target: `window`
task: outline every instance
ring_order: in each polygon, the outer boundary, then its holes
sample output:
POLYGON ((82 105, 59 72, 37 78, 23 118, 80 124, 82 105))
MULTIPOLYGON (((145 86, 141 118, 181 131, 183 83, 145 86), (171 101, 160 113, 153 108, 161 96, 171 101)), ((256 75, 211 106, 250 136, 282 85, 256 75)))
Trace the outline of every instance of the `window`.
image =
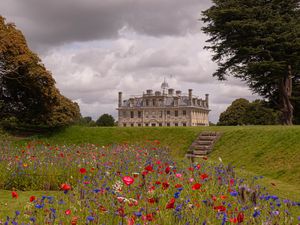
POLYGON ((178 110, 175 110, 175 117, 178 117, 178 110))
POLYGON ((167 123, 168 128, 170 125, 170 123, 167 123))
POLYGON ((151 126, 154 127, 157 125, 154 123, 152 123, 151 126))
POLYGON ((159 123, 159 126, 162 127, 162 123, 159 123))
POLYGON ((146 106, 149 106, 149 101, 150 100, 146 99, 146 106))
POLYGON ((168 115, 170 115, 170 111, 168 109, 167 114, 168 115))
POLYGON ((126 111, 123 111, 123 117, 126 117, 126 111))
POLYGON ((186 126, 188 124, 184 123, 183 122, 183 126, 186 126))
POLYGON ((134 118, 134 111, 131 111, 130 114, 131 118, 134 118))
POLYGON ((163 116, 163 111, 160 111, 160 118, 164 117, 163 116))
POLYGON ((131 123, 131 127, 134 127, 134 125, 135 124, 131 123))
POLYGON ((154 98, 152 101, 152 105, 155 106, 156 106, 156 100, 154 98))
POLYGON ((148 127, 150 125, 147 123, 145 123, 145 126, 148 127))
POLYGON ((123 123, 123 127, 126 127, 126 123, 123 123))
POLYGON ((138 111, 138 118, 141 118, 142 116, 142 112, 140 111, 138 111))
POLYGON ((138 127, 141 127, 141 124, 139 122, 138 127))
POLYGON ((182 112, 183 116, 186 116, 186 110, 183 110, 182 112))
POLYGON ((178 126, 178 123, 173 124, 176 126, 178 126))

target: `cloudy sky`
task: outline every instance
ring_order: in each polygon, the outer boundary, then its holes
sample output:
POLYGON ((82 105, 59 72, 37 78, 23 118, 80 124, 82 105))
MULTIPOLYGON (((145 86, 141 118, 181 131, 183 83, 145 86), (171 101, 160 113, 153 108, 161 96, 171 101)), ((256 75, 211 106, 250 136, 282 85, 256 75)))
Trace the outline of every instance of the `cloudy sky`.
POLYGON ((116 116, 117 98, 118 91, 122 91, 125 97, 142 94, 146 89, 159 90, 164 77, 172 88, 179 89, 186 93, 189 88, 193 88, 193 94, 203 98, 206 93, 210 93, 210 121, 217 122, 220 113, 225 110, 234 99, 242 97, 251 100, 256 99, 244 84, 236 80, 231 79, 222 83, 211 76, 216 69, 216 64, 211 61, 211 53, 203 49, 205 41, 208 37, 201 32, 201 12, 210 6, 210 0, 49 0, 0 0, 0 14, 6 18, 8 22, 14 22, 25 35, 30 48, 38 54, 57 82, 57 86, 64 95, 79 103, 83 116, 91 116, 95 119, 105 112, 116 116))

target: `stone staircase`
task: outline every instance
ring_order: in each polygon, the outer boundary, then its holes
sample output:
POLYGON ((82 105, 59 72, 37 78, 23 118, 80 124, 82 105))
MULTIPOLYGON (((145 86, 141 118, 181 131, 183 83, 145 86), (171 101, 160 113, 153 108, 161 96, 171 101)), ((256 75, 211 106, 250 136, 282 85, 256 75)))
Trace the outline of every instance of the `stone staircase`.
POLYGON ((186 153, 186 157, 192 160, 192 162, 194 158, 202 158, 207 156, 212 150, 214 145, 221 135, 221 133, 212 131, 205 131, 201 133, 200 134, 192 144, 189 149, 187 155, 186 153))

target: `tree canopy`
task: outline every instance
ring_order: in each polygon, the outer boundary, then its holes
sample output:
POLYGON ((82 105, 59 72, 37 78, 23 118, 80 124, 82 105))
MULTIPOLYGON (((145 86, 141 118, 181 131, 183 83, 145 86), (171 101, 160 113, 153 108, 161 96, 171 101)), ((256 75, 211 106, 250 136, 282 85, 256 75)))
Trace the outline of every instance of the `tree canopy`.
POLYGON ((299 83, 300 73, 300 0, 213 0, 213 4, 210 8, 203 12, 203 20, 206 25, 202 28, 206 34, 210 35, 210 39, 206 41, 211 44, 205 47, 214 51, 213 60, 218 62, 218 70, 212 75, 221 80, 226 79, 226 76, 233 76, 241 79, 248 84, 252 91, 273 102, 276 107, 282 112, 282 122, 288 125, 292 124, 294 109, 292 101, 296 93, 292 91, 295 84, 299 83))
POLYGON ((55 86, 55 81, 52 77, 51 73, 45 67, 42 63, 39 57, 28 48, 25 38, 20 30, 16 29, 15 25, 10 23, 6 23, 4 18, 0 16, 0 109, 0 118, 3 119, 12 117, 23 123, 35 125, 40 125, 52 127, 64 126, 71 123, 80 117, 80 113, 78 105, 67 98, 60 94, 59 90, 55 86))
POLYGON ((110 127, 108 126, 113 126, 115 125, 115 121, 113 117, 111 115, 107 114, 102 114, 98 119, 96 122, 96 125, 99 126, 105 126, 110 127))
POLYGON ((271 125, 279 123, 278 112, 269 107, 268 102, 261 100, 257 100, 250 102, 245 99, 241 98, 235 100, 224 112, 220 114, 218 125, 234 126, 237 125, 271 125))

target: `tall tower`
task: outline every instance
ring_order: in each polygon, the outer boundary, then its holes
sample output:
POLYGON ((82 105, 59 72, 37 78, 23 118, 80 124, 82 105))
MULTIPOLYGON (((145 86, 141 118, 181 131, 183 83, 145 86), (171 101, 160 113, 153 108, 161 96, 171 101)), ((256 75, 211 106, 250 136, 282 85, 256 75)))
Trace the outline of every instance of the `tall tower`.
POLYGON ((164 77, 164 81, 161 85, 161 88, 163 92, 163 96, 166 92, 166 91, 169 87, 168 83, 167 83, 165 78, 164 77))

